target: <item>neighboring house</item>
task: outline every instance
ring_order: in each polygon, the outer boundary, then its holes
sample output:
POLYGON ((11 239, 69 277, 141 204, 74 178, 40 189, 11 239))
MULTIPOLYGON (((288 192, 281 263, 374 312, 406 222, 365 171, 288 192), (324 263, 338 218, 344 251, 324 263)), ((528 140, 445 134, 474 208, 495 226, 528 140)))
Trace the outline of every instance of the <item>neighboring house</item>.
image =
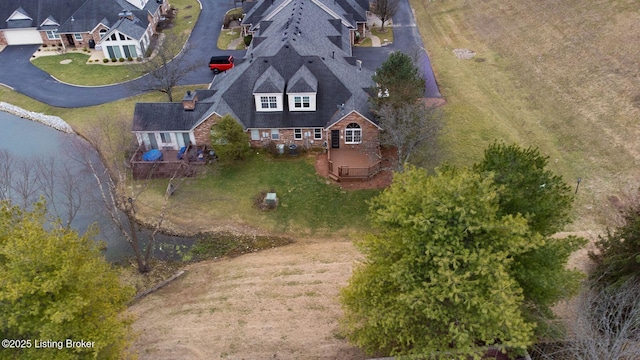
POLYGON ((190 144, 197 147, 204 147, 210 145, 210 130, 220 116, 210 111, 212 104, 210 98, 216 92, 209 90, 198 90, 186 94, 181 103, 177 102, 151 103, 137 103, 135 107, 132 130, 136 136, 138 143, 146 150, 154 149, 167 150, 177 150, 190 144))
MULTIPOLYGON (((367 17, 369 6, 369 0, 335 0, 331 1, 321 0, 309 0, 321 8, 334 19, 340 19, 342 23, 349 31, 349 38, 350 44, 354 44, 358 40, 363 39, 366 32, 367 17)), ((280 6, 274 7, 272 1, 243 2, 243 10, 245 14, 242 24, 244 34, 249 34, 253 35, 259 31, 261 22, 269 22, 281 12, 289 6, 295 0, 287 0, 289 1, 279 2, 280 6)))
MULTIPOLYGON (((214 93, 205 102, 199 101, 196 109, 208 106, 199 119, 199 125, 206 119, 214 120, 228 113, 239 121, 246 131, 251 146, 256 148, 276 145, 285 149, 292 145, 305 148, 326 149, 330 174, 334 179, 367 178, 375 174, 380 166, 379 134, 381 130, 370 111, 369 91, 375 85, 372 80, 373 73, 363 68, 360 61, 352 57, 351 42, 354 28, 347 9, 341 9, 337 0, 263 0, 256 3, 242 22, 252 21, 253 39, 243 61, 239 61, 234 68, 216 76, 210 88, 214 93)), ((134 116, 134 133, 139 134, 148 130, 169 131, 179 119, 158 110, 156 120, 151 116, 147 125, 140 127, 137 119, 143 114, 137 106, 134 116)), ((139 143, 151 148, 155 145, 138 135, 139 143)), ((157 107, 168 106, 164 102, 157 107)))
POLYGON ((143 57, 149 45, 151 37, 155 32, 157 23, 169 9, 169 0, 3 0, 0 3, 0 45, 15 45, 36 44, 59 45, 65 48, 70 47, 102 49, 106 58, 129 58, 143 57))
POLYGON ((220 117, 209 110, 212 104, 208 99, 216 92, 209 90, 198 90, 186 94, 181 103, 176 102, 154 103, 136 103, 132 128, 140 147, 133 153, 130 161, 134 177, 138 179, 153 177, 170 177, 177 174, 191 176, 194 172, 193 165, 202 165, 206 163, 210 141, 210 134, 211 128, 220 117), (163 158, 159 161, 151 163, 143 160, 144 153, 152 149, 162 150, 163 158))

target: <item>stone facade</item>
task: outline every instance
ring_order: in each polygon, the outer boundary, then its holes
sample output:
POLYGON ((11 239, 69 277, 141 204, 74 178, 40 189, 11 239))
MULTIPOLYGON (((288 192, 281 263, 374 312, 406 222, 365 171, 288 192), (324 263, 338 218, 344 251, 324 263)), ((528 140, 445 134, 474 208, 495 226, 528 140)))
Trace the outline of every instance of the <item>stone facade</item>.
POLYGON ((196 127, 193 131, 194 136, 197 146, 210 146, 211 141, 210 136, 211 132, 211 127, 219 121, 221 117, 213 113, 209 118, 196 127))

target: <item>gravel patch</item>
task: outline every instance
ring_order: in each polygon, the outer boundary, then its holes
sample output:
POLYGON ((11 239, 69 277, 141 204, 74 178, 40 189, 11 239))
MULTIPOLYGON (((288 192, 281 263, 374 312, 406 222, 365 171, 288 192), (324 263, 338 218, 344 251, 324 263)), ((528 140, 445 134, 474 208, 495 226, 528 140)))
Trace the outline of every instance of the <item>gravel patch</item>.
POLYGON ((458 59, 462 59, 467 60, 473 58, 477 53, 471 50, 467 49, 453 49, 453 53, 455 54, 458 59))

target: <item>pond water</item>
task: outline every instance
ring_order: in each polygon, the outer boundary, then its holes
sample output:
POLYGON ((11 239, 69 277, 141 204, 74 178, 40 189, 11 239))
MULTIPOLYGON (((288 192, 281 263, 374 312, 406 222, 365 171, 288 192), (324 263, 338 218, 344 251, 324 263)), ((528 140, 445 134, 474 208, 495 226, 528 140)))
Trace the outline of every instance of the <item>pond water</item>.
MULTIPOLYGON (((9 153, 17 171, 13 171, 12 178, 13 182, 20 182, 20 177, 25 178, 24 174, 36 175, 34 168, 38 162, 47 164, 53 159, 53 163, 58 170, 63 169, 72 174, 82 195, 77 214, 73 217, 70 226, 82 234, 93 224, 98 224, 99 232, 95 238, 106 243, 105 257, 110 261, 117 262, 133 255, 130 246, 106 214, 104 204, 96 188, 96 183, 93 177, 84 167, 70 156, 71 142, 79 139, 76 135, 63 133, 42 124, 33 121, 22 119, 13 115, 0 111, 0 151, 5 149, 9 153), (30 170, 20 168, 20 164, 27 164, 30 170)), ((162 258, 180 259, 194 241, 186 238, 158 235, 154 256, 162 258)), ((65 203, 64 178, 50 188, 56 189, 54 199, 55 206, 49 206, 50 212, 60 216, 64 222, 68 218, 65 203)), ((12 197, 13 203, 22 204, 19 198, 24 199, 14 193, 12 197)), ((30 194, 29 198, 36 199, 42 194, 30 194)), ((143 230, 141 234, 143 238, 148 238, 149 233, 143 230)), ((93 153, 94 161, 99 162, 99 157, 93 153)))

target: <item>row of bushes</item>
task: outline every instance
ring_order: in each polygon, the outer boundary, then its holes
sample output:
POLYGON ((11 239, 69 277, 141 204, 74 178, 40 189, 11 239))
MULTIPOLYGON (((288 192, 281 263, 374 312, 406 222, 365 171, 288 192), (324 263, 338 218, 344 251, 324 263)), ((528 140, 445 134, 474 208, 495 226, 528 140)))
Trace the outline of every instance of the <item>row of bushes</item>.
MULTIPOLYGON (((124 62, 125 60, 125 58, 122 58, 122 57, 118 59, 114 58, 109 59, 107 58, 103 59, 104 64, 105 63, 108 63, 109 61, 114 62, 124 62)), ((131 62, 135 59, 131 57, 127 57, 126 60, 129 60, 127 61, 131 62)), ((140 57, 135 60, 141 61, 140 57)))

